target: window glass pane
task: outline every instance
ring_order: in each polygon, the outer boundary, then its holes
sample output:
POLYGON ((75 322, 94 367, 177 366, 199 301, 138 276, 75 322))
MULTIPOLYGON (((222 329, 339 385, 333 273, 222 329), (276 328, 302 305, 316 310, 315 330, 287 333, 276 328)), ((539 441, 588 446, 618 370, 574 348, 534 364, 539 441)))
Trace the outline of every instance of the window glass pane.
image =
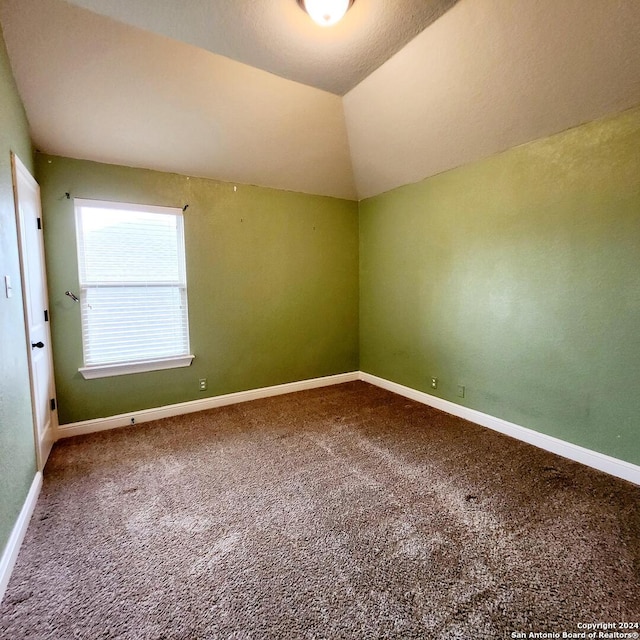
POLYGON ((153 286, 149 287, 127 287, 87 288, 82 303, 84 307, 83 329, 85 336, 85 365, 145 360, 189 354, 186 317, 182 312, 186 305, 186 292, 176 287, 153 286))
POLYGON ((162 208, 87 201, 76 201, 76 214, 84 361, 85 367, 163 359, 189 355, 189 344, 182 210, 162 208))
POLYGON ((86 284, 100 283, 151 282, 180 282, 184 280, 179 257, 179 245, 182 241, 181 225, 182 217, 177 215, 81 207, 82 238, 84 261, 81 279, 86 284))

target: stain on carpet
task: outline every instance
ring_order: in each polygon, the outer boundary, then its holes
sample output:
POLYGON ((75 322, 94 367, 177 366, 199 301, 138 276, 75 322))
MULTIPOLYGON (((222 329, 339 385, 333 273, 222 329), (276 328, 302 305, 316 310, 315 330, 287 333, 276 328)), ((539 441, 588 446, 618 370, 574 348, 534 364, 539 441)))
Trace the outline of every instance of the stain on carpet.
POLYGON ((577 632, 579 622, 640 621, 640 488, 359 381, 246 403, 58 442, 47 465, 43 489, 0 611, 0 638, 109 638, 158 640, 162 638, 510 638, 513 632, 577 632))

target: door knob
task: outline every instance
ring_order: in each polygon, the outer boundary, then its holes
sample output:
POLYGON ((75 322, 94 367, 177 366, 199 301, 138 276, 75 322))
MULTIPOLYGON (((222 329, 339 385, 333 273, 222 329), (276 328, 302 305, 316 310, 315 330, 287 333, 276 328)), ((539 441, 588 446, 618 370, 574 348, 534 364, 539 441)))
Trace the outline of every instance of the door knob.
POLYGON ((45 346, 43 342, 41 341, 34 343, 32 341, 31 345, 32 349, 35 348, 42 348, 45 346))

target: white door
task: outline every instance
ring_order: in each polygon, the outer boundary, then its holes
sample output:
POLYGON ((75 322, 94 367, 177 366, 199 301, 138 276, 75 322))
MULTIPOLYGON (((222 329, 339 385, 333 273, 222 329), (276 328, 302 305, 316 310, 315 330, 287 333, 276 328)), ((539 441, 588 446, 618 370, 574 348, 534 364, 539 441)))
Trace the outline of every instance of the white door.
POLYGON ((57 416, 49 320, 49 312, 44 254, 40 192, 39 186, 18 157, 12 154, 12 166, 18 230, 22 281, 30 375, 32 404, 34 419, 34 431, 38 469, 43 470, 54 441, 57 427, 57 416))

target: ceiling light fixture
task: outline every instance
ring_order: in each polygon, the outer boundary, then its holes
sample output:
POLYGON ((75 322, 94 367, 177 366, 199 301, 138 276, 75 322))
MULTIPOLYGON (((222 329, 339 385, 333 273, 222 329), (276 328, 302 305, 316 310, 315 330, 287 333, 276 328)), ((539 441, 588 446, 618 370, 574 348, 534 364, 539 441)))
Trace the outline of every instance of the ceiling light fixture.
POLYGON ((335 24, 342 19, 352 4, 354 0, 297 0, 299 4, 314 21, 321 26, 330 26, 335 24))

